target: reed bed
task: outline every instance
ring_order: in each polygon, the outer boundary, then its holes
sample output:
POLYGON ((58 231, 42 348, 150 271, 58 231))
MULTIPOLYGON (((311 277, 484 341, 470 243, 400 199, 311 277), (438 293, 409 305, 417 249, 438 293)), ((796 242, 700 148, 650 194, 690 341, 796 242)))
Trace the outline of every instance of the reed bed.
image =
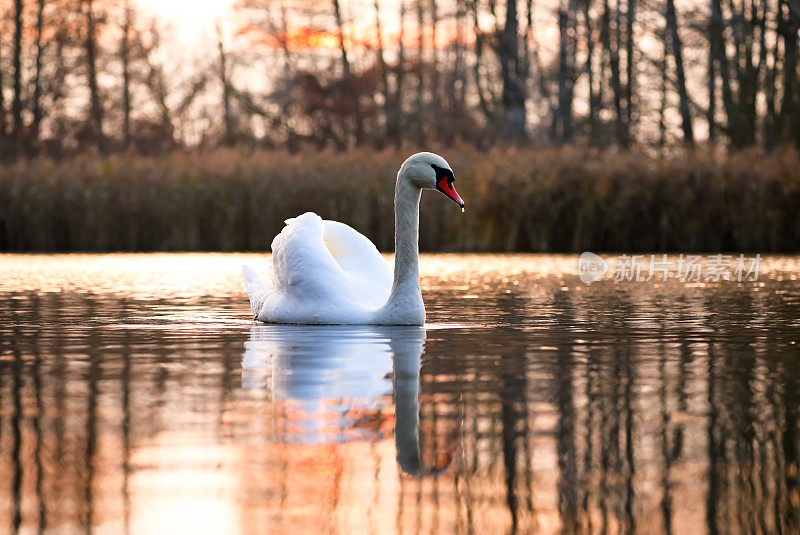
MULTIPOLYGON (((642 149, 538 148, 496 148, 482 152, 466 146, 440 150, 455 169, 458 189, 468 206, 465 215, 449 201, 430 191, 423 196, 420 244, 423 251, 732 251, 797 252, 800 248, 800 155, 796 149, 719 154, 708 150, 680 150, 658 156, 642 149)), ((307 211, 348 223, 371 238, 381 250, 393 250, 393 191, 395 172, 405 156, 393 151, 307 152, 217 150, 175 153, 162 157, 81 155, 62 161, 38 158, 0 166, 0 251, 129 251, 182 250, 267 251, 272 238, 282 227, 285 219, 307 211)))

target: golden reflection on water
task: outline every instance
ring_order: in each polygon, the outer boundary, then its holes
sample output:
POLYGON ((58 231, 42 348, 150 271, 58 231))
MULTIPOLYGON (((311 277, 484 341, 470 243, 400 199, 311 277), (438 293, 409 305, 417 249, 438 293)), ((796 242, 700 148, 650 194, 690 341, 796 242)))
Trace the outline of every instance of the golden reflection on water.
POLYGON ((575 256, 517 255, 424 255, 421 264, 429 324, 424 328, 266 326, 253 324, 239 276, 241 262, 264 262, 263 255, 193 254, 0 255, 0 533, 319 533, 489 533, 622 532, 669 533, 796 532, 800 530, 800 321, 799 257, 765 257, 758 282, 683 283, 581 283, 575 274, 575 256))

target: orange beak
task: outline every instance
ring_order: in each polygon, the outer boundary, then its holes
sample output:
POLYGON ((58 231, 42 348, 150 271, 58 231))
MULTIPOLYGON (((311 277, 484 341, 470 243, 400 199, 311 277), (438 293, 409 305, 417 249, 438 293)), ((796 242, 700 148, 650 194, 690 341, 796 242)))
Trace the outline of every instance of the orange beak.
POLYGON ((443 176, 438 180, 436 188, 456 203, 463 209, 465 204, 461 197, 457 192, 453 184, 454 178, 447 176, 443 176))

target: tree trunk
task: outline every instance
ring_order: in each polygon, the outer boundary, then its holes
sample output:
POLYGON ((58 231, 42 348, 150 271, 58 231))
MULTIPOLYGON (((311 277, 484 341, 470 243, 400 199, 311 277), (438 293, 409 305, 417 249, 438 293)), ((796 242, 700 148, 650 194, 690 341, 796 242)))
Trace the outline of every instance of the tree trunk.
MULTIPOLYGON (((436 0, 429 0, 431 23, 431 38, 430 42, 431 50, 431 103, 432 113, 439 117, 442 115, 441 94, 441 78, 439 70, 439 58, 437 42, 437 33, 439 21, 438 16, 438 8, 436 0)), ((434 136, 437 140, 441 140, 442 131, 441 127, 442 121, 433 121, 434 136)))
POLYGON ((751 3, 750 19, 748 21, 744 5, 736 18, 742 23, 733 25, 739 29, 739 39, 741 53, 737 62, 738 94, 738 103, 740 122, 740 134, 743 145, 753 145, 755 141, 757 115, 756 108, 756 98, 758 90, 758 82, 759 74, 753 61, 754 31, 758 25, 756 9, 754 0, 751 3))
POLYGON ((158 107, 160 114, 162 133, 169 144, 172 144, 174 140, 174 126, 171 117, 180 115, 189 106, 196 96, 205 85, 205 76, 201 80, 193 83, 189 91, 183 99, 180 105, 172 112, 167 104, 168 89, 163 70, 160 65, 155 64, 149 59, 149 70, 147 84, 149 90, 158 107))
POLYGON ((13 52, 12 60, 13 76, 12 84, 13 88, 12 113, 13 133, 18 152, 22 149, 23 139, 24 135, 22 117, 22 72, 21 57, 22 43, 23 21, 23 4, 22 0, 15 0, 14 19, 13 52))
MULTIPOLYGON (((338 33, 338 37, 343 73, 343 78, 349 83, 351 83, 352 73, 350 64, 348 58, 343 33, 343 19, 341 13, 339 0, 333 0, 334 15, 338 33)), ((349 95, 352 102, 352 106, 355 124, 355 139, 356 145, 361 145, 364 139, 363 120, 359 98, 360 97, 355 90, 350 90, 349 95)))
POLYGON ((765 143, 768 148, 772 148, 777 144, 781 137, 780 126, 777 109, 777 83, 780 39, 775 39, 770 53, 772 59, 771 64, 766 66, 765 87, 766 108, 765 131, 765 143))
POLYGON ((800 101, 798 77, 798 35, 800 31, 800 0, 779 0, 779 30, 783 37, 784 51, 783 80, 783 98, 781 108, 781 124, 786 130, 785 135, 787 139, 800 146, 800 101))
POLYGON ((589 119, 590 135, 590 143, 595 146, 599 140, 598 109, 597 94, 595 89, 594 68, 594 41, 590 10, 591 6, 591 0, 583 0, 582 4, 587 48, 585 68, 588 78, 589 119))
POLYGON ((623 146, 629 145, 629 136, 625 126, 624 113, 622 107, 622 100, 621 77, 618 46, 616 45, 618 38, 612 41, 612 37, 610 33, 610 24, 611 14, 608 0, 604 0, 604 7, 603 14, 601 18, 601 41, 606 52, 607 60, 611 73, 611 84, 616 120, 616 126, 618 143, 623 146))
POLYGON ((667 107, 667 81, 668 53, 669 49, 668 44, 668 33, 665 28, 662 35, 663 52, 661 62, 659 63, 660 73, 660 102, 658 122, 659 139, 658 144, 661 149, 666 145, 666 137, 667 129, 665 116, 667 107))
POLYGON ((424 10, 422 0, 417 0, 417 30, 418 34, 417 47, 417 61, 416 68, 417 72, 416 103, 414 113, 415 129, 417 136, 416 142, 420 144, 424 144, 426 140, 426 135, 423 114, 425 88, 424 47, 424 33, 425 29, 424 10))
POLYGON ((679 108, 682 120, 682 126, 684 137, 684 141, 689 144, 694 144, 694 137, 687 90, 683 59, 682 42, 678 30, 677 18, 674 5, 674 0, 666 0, 665 18, 670 40, 671 49, 675 64, 678 91, 679 95, 679 108))
MULTIPOLYGON (((758 54, 756 89, 757 94, 763 92, 767 107, 769 109, 769 89, 760 85, 765 82, 769 75, 767 62, 768 58, 768 49, 766 40, 767 22, 768 0, 759 1, 760 9, 760 14, 754 12, 754 17, 758 15, 758 21, 757 21, 759 32, 758 45, 759 49, 758 54)), ((757 137, 758 135, 758 130, 761 129, 761 138, 766 143, 767 134, 762 131, 769 118, 759 116, 759 110, 755 108, 756 125, 757 137)), ((756 0, 753 0, 754 5, 756 0)))
POLYGON ((388 118, 389 138, 393 140, 396 147, 400 147, 403 141, 402 132, 402 118, 404 82, 406 65, 405 64, 405 46, 404 46, 406 7, 405 0, 400 0, 399 13, 399 24, 397 65, 395 71, 395 89, 392 106, 390 109, 390 117, 388 118))
POLYGON ((710 5, 711 16, 709 26, 711 53, 714 57, 714 64, 720 76, 723 106, 726 118, 725 129, 729 138, 735 146, 739 144, 737 136, 738 129, 738 115, 734 101, 731 85, 730 70, 724 35, 724 25, 720 0, 711 0, 710 5))
MULTIPOLYGON (((379 0, 374 0, 375 22, 377 37, 377 55, 378 67, 380 72, 381 82, 381 90, 383 94, 383 114, 385 118, 388 131, 389 116, 392 105, 392 95, 390 95, 388 79, 388 69, 385 61, 382 34, 382 28, 380 18, 380 9, 379 0)), ((385 136, 382 136, 378 141, 378 145, 382 146, 385 140, 385 136)))
POLYGON ((626 29, 626 75, 625 98, 626 105, 625 110, 625 128, 629 140, 633 134, 633 100, 635 80, 634 43, 634 25, 636 13, 636 0, 628 0, 627 4, 626 29))
POLYGON ((130 73, 129 69, 130 53, 130 46, 129 42, 131 27, 131 8, 128 0, 126 0, 124 7, 124 18, 122 28, 122 36, 120 48, 120 57, 122 65, 122 101, 123 123, 123 143, 125 148, 129 147, 131 138, 130 118, 131 112, 130 73))
POLYGON ((232 145, 235 141, 236 136, 231 103, 231 88, 227 62, 227 54, 224 47, 221 27, 217 24, 217 41, 219 60, 219 68, 218 75, 222 90, 223 119, 224 123, 224 136, 222 141, 224 145, 232 145))
POLYGON ((90 115, 89 120, 96 145, 99 151, 104 151, 103 122, 103 109, 100 97, 97 79, 97 57, 95 29, 95 24, 92 0, 81 0, 85 6, 86 28, 86 37, 84 45, 88 71, 88 87, 90 95, 90 115))
MULTIPOLYGON (((279 41, 283 55, 283 74, 287 84, 291 80, 293 69, 292 53, 289 47, 289 27, 288 12, 286 4, 286 0, 280 0, 279 4, 280 22, 280 34, 279 41)), ((286 143, 290 152, 294 152, 298 150, 298 138, 295 133, 290 120, 293 112, 291 102, 288 102, 285 111, 279 114, 278 119, 279 123, 285 128, 286 136, 286 143)), ((268 83, 271 83, 272 74, 267 74, 268 83)))
MULTIPOLYGON (((557 139, 557 129, 558 115, 557 102, 554 101, 548 81, 545 77, 545 72, 539 54, 539 46, 535 35, 532 31, 532 18, 529 20, 530 28, 531 49, 530 55, 536 74, 535 84, 537 87, 542 99, 546 104, 550 115, 549 135, 552 140, 557 139)), ((532 3, 528 3, 530 8, 532 3)))
POLYGON ((464 0, 456 0, 456 11, 455 15, 456 27, 456 36, 453 81, 451 86, 452 96, 451 102, 452 106, 452 113, 456 113, 463 108, 464 102, 466 98, 466 76, 465 71, 466 39, 465 35, 466 17, 466 6, 464 0))
POLYGON ((67 63, 65 50, 69 49, 70 45, 68 32, 62 27, 56 31, 54 38, 55 42, 55 52, 53 57, 50 62, 54 67, 54 73, 48 88, 49 104, 52 108, 66 95, 66 80, 70 67, 67 63))
POLYGON ((708 139, 709 143, 714 144, 717 138, 715 117, 716 115, 716 69, 715 64, 716 60, 714 46, 710 44, 707 62, 707 81, 708 105, 706 114, 706 118, 708 127, 708 139))
POLYGON ((500 59, 503 84, 502 100, 506 119, 504 136, 507 140, 518 142, 527 139, 526 128, 525 106, 526 98, 526 81, 523 76, 524 71, 519 52, 519 36, 516 0, 506 0, 506 18, 503 32, 500 36, 501 42, 498 48, 500 59))
POLYGON ((557 127, 559 142, 568 142, 572 136, 572 103, 570 82, 574 68, 570 61, 574 58, 570 41, 571 28, 569 22, 570 13, 567 8, 562 7, 558 13, 559 41, 559 55, 557 80, 558 84, 558 94, 557 127))
POLYGON ((44 48, 43 39, 43 31, 45 0, 38 0, 36 27, 36 48, 33 97, 32 108, 32 118, 30 138, 32 143, 38 142, 41 121, 43 117, 41 105, 41 95, 42 91, 41 82, 42 59, 44 48))
POLYGON ((339 0, 332 0, 337 31, 339 47, 341 56, 341 60, 344 76, 349 77, 351 73, 351 69, 347 54, 343 36, 343 21, 340 8, 339 0))
MULTIPOLYGON (((0 144, 2 143, 7 134, 6 123, 6 112, 4 95, 3 74, 3 70, 4 69, 0 68, 0 144)), ((0 64, 2 64, 2 47, 0 47, 0 64)))
POLYGON ((284 55, 284 70, 287 75, 291 72, 292 68, 291 54, 288 43, 288 15, 285 0, 281 0, 279 5, 281 16, 281 35, 280 42, 284 55))

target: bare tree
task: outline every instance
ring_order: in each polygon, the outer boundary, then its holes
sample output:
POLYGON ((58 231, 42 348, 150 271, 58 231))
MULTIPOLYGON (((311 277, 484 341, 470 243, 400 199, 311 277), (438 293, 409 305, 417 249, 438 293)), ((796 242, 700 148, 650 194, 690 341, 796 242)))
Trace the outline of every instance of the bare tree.
POLYGON ((466 99, 466 51, 466 4, 465 0, 456 0, 455 22, 456 28, 456 32, 454 50, 454 62, 451 86, 452 99, 451 100, 453 113, 462 108, 466 99))
POLYGON ((661 34, 662 50, 663 50, 661 59, 657 64, 660 77, 660 102, 658 116, 658 146, 662 148, 666 145, 667 129, 665 114, 666 116, 668 92, 667 87, 668 78, 667 71, 669 48, 668 43, 667 31, 665 27, 661 34))
MULTIPOLYGON (((709 40, 710 69, 719 74, 722 90, 723 104, 727 121, 726 129, 729 135, 735 135, 736 129, 735 125, 736 117, 731 86, 730 71, 725 42, 723 35, 724 29, 724 24, 720 0, 710 0, 710 15, 708 28, 709 40)), ((709 86, 715 85, 715 80, 709 80, 709 86)))
POLYGON ((508 140, 517 141, 524 141, 527 137, 526 128, 525 105, 526 100, 527 68, 523 63, 519 48, 519 29, 516 0, 507 0, 505 23, 497 49, 500 60, 503 85, 502 99, 506 120, 504 135, 508 140))
POLYGON ((13 133, 18 151, 21 151, 24 137, 22 115, 22 64, 21 60, 22 46, 23 22, 23 4, 22 0, 15 0, 14 7, 14 25, 12 61, 13 75, 13 90, 12 111, 13 133))
MULTIPOLYGON (((441 112, 441 101, 440 97, 441 91, 441 81, 438 48, 437 37, 437 30, 439 22, 438 6, 436 0, 429 0, 430 22, 431 33, 430 40, 431 56, 430 73, 431 82, 430 86, 431 106, 433 113, 439 115, 441 112)), ((437 139, 442 136, 442 128, 444 121, 438 120, 433 122, 433 126, 434 134, 437 139)))
POLYGON ((286 3, 286 0, 280 0, 280 15, 281 21, 279 42, 280 42, 284 55, 284 69, 288 74, 292 68, 292 62, 291 53, 289 47, 289 43, 288 34, 289 30, 288 15, 286 3))
MULTIPOLYGON (((706 118, 708 130, 708 139, 711 144, 715 143, 717 139, 716 106, 717 101, 716 98, 718 59, 719 52, 717 49, 717 42, 713 35, 712 22, 710 17, 710 23, 707 32, 709 39, 709 47, 707 61, 706 82, 708 97, 708 104, 706 112, 706 118)), ((666 35, 663 41, 666 47, 666 35)))
POLYGON ((120 44, 119 54, 122 67, 122 101, 123 123, 122 129, 123 139, 123 144, 126 148, 130 145, 131 137, 131 126, 130 122, 131 110, 130 67, 130 39, 132 19, 132 12, 129 0, 125 0, 123 8, 122 36, 120 44))
POLYGON ((374 0, 375 20, 375 24, 377 40, 377 58, 378 66, 381 82, 381 88, 383 96, 383 108, 384 116, 388 115, 390 107, 393 105, 392 100, 392 96, 389 91, 388 74, 388 70, 384 55, 384 49, 382 33, 380 6, 379 0, 374 0))
POLYGON ((591 0, 582 0, 581 4, 584 22, 584 32, 586 40, 586 57, 584 71, 587 73, 589 114, 588 116, 589 126, 589 139, 592 144, 597 144, 599 140, 599 124, 598 120, 599 110, 598 94, 596 88, 594 61, 594 53, 595 41, 591 13, 591 0))
POLYGON ((38 0, 37 7, 36 28, 34 81, 33 80, 34 87, 32 101, 32 121, 30 130, 31 132, 30 136, 32 141, 38 141, 43 113, 41 104, 42 90, 42 68, 44 48, 45 45, 43 39, 45 0, 38 0))
POLYGON ((81 0, 81 5, 83 9, 85 18, 85 34, 84 48, 88 74, 87 78, 90 97, 90 108, 89 119, 95 144, 100 151, 104 150, 103 118, 104 114, 97 78, 97 61, 96 22, 93 7, 93 0, 81 0))
POLYGON ((387 134, 389 138, 398 148, 402 143, 403 139, 402 134, 403 123, 402 119, 404 85, 406 67, 405 46, 404 42, 405 32, 406 5, 405 0, 400 0, 399 5, 399 30, 397 44, 397 63, 394 69, 395 74, 394 81, 395 88, 388 109, 386 118, 387 124, 387 134))
POLYGON ((603 0, 603 11, 601 17, 601 22, 600 39, 604 49, 605 55, 605 59, 610 69, 610 82, 616 120, 616 130, 618 143, 623 146, 627 146, 630 142, 630 138, 625 119, 625 113, 622 106, 623 95, 622 90, 619 49, 618 47, 619 41, 616 37, 612 39, 611 30, 611 12, 609 0, 603 0))
POLYGON ((683 59, 683 53, 682 42, 679 34, 678 27, 677 17, 674 4, 674 0, 666 0, 665 17, 669 40, 670 49, 675 63, 676 80, 679 97, 679 109, 682 120, 682 126, 685 143, 694 144, 694 137, 689 99, 686 84, 686 78, 683 59))
MULTIPOLYGON (((6 111, 4 95, 3 74, 3 69, 0 69, 0 144, 2 144, 7 134, 6 127, 6 111)), ((2 63, 2 51, 4 47, 0 46, 0 63, 2 63)))
POLYGON ((224 46, 221 26, 218 22, 216 26, 218 57, 218 77, 221 89, 224 132, 222 142, 225 145, 232 145, 236 139, 236 134, 231 101, 233 92, 231 87, 227 53, 224 46))
POLYGON ((800 142, 800 0, 707 0, 707 11, 679 12, 674 0, 561 0, 556 13, 534 8, 532 0, 399 0, 400 32, 388 42, 385 11, 389 4, 375 0, 353 25, 371 24, 377 37, 374 45, 348 41, 347 5, 341 0, 291 9, 294 32, 290 32, 287 0, 237 0, 239 27, 225 40, 218 31, 215 53, 207 64, 175 80, 166 63, 155 60, 157 34, 144 31, 131 1, 119 2, 119 11, 98 0, 7 0, 0 81, 0 136, 5 154, 45 151, 55 154, 78 146, 140 150, 195 139, 203 119, 221 125, 202 134, 211 143, 257 142, 295 147, 305 141, 345 149, 353 145, 422 144, 431 139, 447 145, 460 137, 481 145, 546 140, 627 146, 639 142, 696 141, 695 117, 703 118, 710 143, 725 141, 734 147, 800 142), (328 31, 335 38, 333 50, 302 45, 290 51, 295 36, 302 37, 328 31), (559 32, 555 46, 539 47, 539 21, 545 17, 559 32), (249 70, 262 69, 262 76, 243 77, 239 88, 233 85, 232 69, 246 56, 249 70), (106 31, 107 17, 118 12, 119 39, 112 53, 104 48, 113 32, 106 31), (64 104, 79 85, 89 99, 86 111, 64 104), (639 36, 652 35, 665 44, 663 51, 638 46, 639 36), (257 46, 243 50, 239 35, 257 30, 257 46), (412 23, 415 54, 407 54, 408 23, 412 23), (613 135, 602 136, 608 125, 613 135))
POLYGON ((344 41, 343 28, 343 18, 342 18, 339 0, 332 0, 335 19, 337 30, 338 41, 341 57, 342 68, 345 76, 349 76, 351 73, 350 63, 348 59, 347 52, 344 41))
POLYGON ((796 0, 778 0, 778 30, 782 37, 784 53, 782 99, 780 118, 781 126, 787 130, 782 135, 800 145, 800 86, 798 79, 798 35, 800 35, 800 2, 796 0))
POLYGON ((636 16, 636 4, 637 0, 627 0, 626 27, 626 73, 625 96, 625 114, 626 129, 628 133, 629 138, 633 127, 633 110, 634 106, 633 101, 634 95, 635 73, 634 48, 634 24, 636 16))
POLYGON ((416 138, 417 144, 423 144, 426 139, 426 133, 422 119, 425 96, 425 70, 424 65, 425 61, 424 46, 425 25, 424 6, 422 0, 417 0, 417 51, 416 76, 417 80, 416 91, 415 115, 414 119, 416 138))
POLYGON ((482 31, 479 24, 479 12, 478 5, 476 0, 467 0, 467 9, 470 14, 474 36, 474 57, 472 73, 479 104, 479 108, 489 123, 493 126, 497 122, 494 98, 489 89, 485 87, 481 73, 486 67, 486 55, 485 50, 491 42, 491 37, 482 31))
POLYGON ((573 108, 574 86, 576 74, 576 63, 577 34, 575 0, 568 0, 565 5, 563 1, 558 13, 559 39, 559 56, 557 81, 558 85, 558 108, 556 122, 558 139, 562 142, 570 142, 573 137, 573 108))

